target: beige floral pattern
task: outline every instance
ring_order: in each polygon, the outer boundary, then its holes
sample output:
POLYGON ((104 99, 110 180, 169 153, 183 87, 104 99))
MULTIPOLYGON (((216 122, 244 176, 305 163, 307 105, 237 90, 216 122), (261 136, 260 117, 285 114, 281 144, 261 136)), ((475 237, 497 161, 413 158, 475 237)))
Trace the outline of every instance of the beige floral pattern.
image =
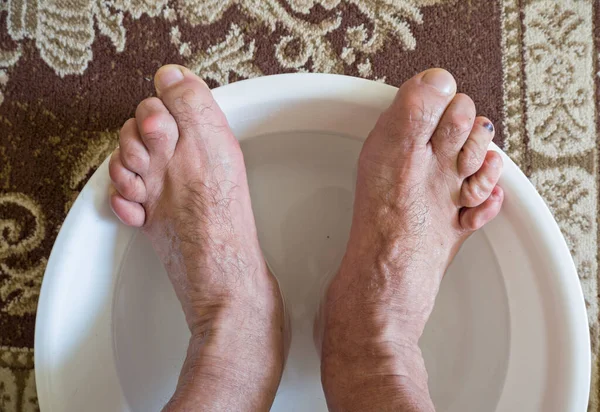
MULTIPOLYGON (((313 23, 290 14, 279 0, 179 0, 174 10, 169 7, 166 0, 155 1, 133 0, 79 0, 68 2, 61 0, 7 0, 8 22, 8 32, 16 42, 28 38, 34 40, 43 60, 61 76, 83 73, 93 57, 91 47, 96 35, 94 25, 98 27, 100 33, 108 37, 118 52, 125 49, 126 35, 123 20, 125 12, 137 20, 144 14, 151 16, 163 15, 172 21, 177 16, 192 25, 209 25, 221 19, 224 13, 235 5, 273 31, 280 25, 284 26, 287 32, 276 40, 273 51, 282 67, 292 69, 302 69, 311 59, 313 71, 326 72, 343 72, 342 61, 325 35, 341 27, 343 16, 339 13, 318 23, 313 23)), ((354 5, 372 21, 374 27, 369 32, 364 25, 349 27, 346 32, 346 53, 353 55, 358 51, 367 57, 357 63, 362 73, 368 74, 369 56, 380 50, 388 36, 393 36, 405 49, 415 49, 416 43, 409 24, 423 24, 421 7, 435 4, 443 0, 375 0, 371 1, 345 0, 354 5)), ((261 74, 247 62, 253 57, 253 43, 248 44, 236 26, 232 26, 231 31, 223 43, 214 45, 205 50, 195 50, 192 61, 201 61, 207 57, 214 62, 227 55, 227 62, 218 64, 248 78, 261 74)), ((331 10, 338 6, 343 0, 287 0, 293 11, 306 14, 317 4, 331 10)), ((0 67, 10 67, 18 61, 21 53, 20 49, 13 51, 4 51, 5 57, 0 54, 0 67)), ((198 69, 207 69, 213 79, 221 84, 228 82, 226 74, 216 75, 215 67, 210 67, 197 64, 198 69)), ((183 43, 179 53, 187 57, 191 52, 189 43, 183 43)), ((346 60, 351 65, 355 60, 346 60)))
POLYGON ((0 238, 0 261, 5 258, 13 255, 26 253, 36 247, 41 241, 45 235, 45 231, 44 220, 40 208, 33 200, 22 194, 15 193, 5 195, 0 198, 0 206, 9 203, 23 208, 30 212, 35 219, 36 224, 36 228, 34 233, 28 236, 22 234, 22 226, 16 220, 8 219, 0 219, 0 232, 2 235, 0 238))
POLYGON ((524 35, 526 65, 525 74, 528 82, 527 95, 527 103, 535 115, 528 118, 527 126, 532 149, 550 156, 569 154, 579 152, 593 148, 596 144, 593 100, 594 82, 593 76, 581 76, 582 72, 591 74, 593 70, 593 60, 591 36, 591 3, 575 2, 568 6, 556 2, 549 6, 543 2, 534 2, 525 9, 525 22, 527 29, 524 35))
POLYGON ((596 186, 592 175, 580 167, 567 167, 562 169, 554 168, 537 170, 531 175, 531 180, 547 203, 556 218, 568 244, 584 288, 587 289, 585 294, 588 313, 590 323, 596 323, 598 315, 598 303, 591 292, 598 290, 596 274, 597 270, 596 250, 597 240, 597 225, 595 217, 597 212, 596 186))
POLYGON ((41 259, 38 266, 23 270, 12 268, 5 263, 7 258, 22 255, 35 249, 45 237, 46 233, 43 215, 39 207, 33 200, 22 194, 14 193, 0 196, 0 206, 8 204, 25 209, 35 219, 35 230, 31 233, 24 233, 22 224, 15 219, 0 219, 0 258, 0 269, 8 275, 7 279, 0 282, 0 299, 6 302, 2 310, 16 314, 35 313, 42 278, 46 263, 46 258, 41 259))
POLYGON ((3 347, 0 347, 0 411, 5 412, 15 411, 30 412, 39 412, 39 408, 37 404, 37 398, 35 390, 35 374, 32 368, 33 364, 33 352, 29 350, 3 347))
POLYGON ((16 381, 14 374, 11 369, 4 367, 0 367, 0 404, 1 410, 16 410, 17 408, 18 389, 16 381))
POLYGON ((506 150, 526 172, 552 210, 566 239, 576 263, 587 306, 592 344, 593 361, 592 390, 590 398, 590 411, 600 411, 598 364, 599 337, 598 276, 598 155, 596 119, 597 111, 594 100, 595 79, 594 64, 595 55, 593 26, 594 4, 592 0, 569 1, 533 0, 526 2, 521 10, 516 0, 503 0, 503 35, 505 83, 505 120, 507 128, 506 150))
POLYGON ((212 79, 217 83, 221 85, 230 83, 230 75, 235 74, 244 78, 251 78, 260 76, 264 73, 253 63, 255 48, 255 42, 253 41, 246 43, 238 26, 232 25, 224 41, 213 46, 206 51, 195 55, 190 59, 187 65, 191 70, 201 74, 206 78, 212 79))
POLYGON ((47 264, 47 260, 43 257, 37 266, 19 270, 0 262, 0 268, 4 273, 8 275, 8 279, 0 286, 0 299, 6 302, 1 311, 12 313, 14 315, 22 315, 26 313, 35 314, 43 276, 47 264))
MULTIPOLYGON (((108 37, 119 52, 125 48, 126 34, 123 25, 123 13, 128 12, 137 19, 144 13, 153 16, 159 13, 167 1, 119 0, 76 0, 68 2, 57 0, 8 0, 6 7, 8 14, 8 32, 13 40, 34 39, 43 60, 57 72, 60 76, 83 73, 93 57, 91 47, 95 39, 94 23, 98 26, 100 33, 108 37)), ((13 53, 11 59, 0 63, 3 67, 10 67, 18 61, 18 56, 13 53)))
MULTIPOLYGON (((278 0, 213 0, 209 1, 199 0, 188 1, 181 0, 179 11, 181 16, 193 25, 202 24, 210 24, 221 18, 226 10, 235 4, 269 28, 273 32, 278 25, 283 25, 288 33, 280 37, 275 45, 275 55, 280 65, 285 68, 298 70, 305 69, 308 61, 312 61, 312 71, 339 73, 343 71, 342 63, 353 64, 357 59, 340 59, 325 35, 340 28, 343 17, 339 14, 314 24, 291 15, 278 0)), ((437 4, 440 0, 404 0, 396 1, 376 0, 367 2, 354 0, 346 0, 358 7, 373 23, 372 33, 368 33, 364 25, 349 27, 346 32, 346 41, 345 54, 355 56, 355 50, 368 56, 380 50, 386 38, 392 35, 405 48, 411 50, 415 48, 416 42, 411 32, 409 23, 422 24, 421 6, 437 4)), ((342 0, 288 0, 289 5, 297 12, 307 14, 317 3, 330 11, 340 4, 342 0)), ((368 58, 357 63, 360 71, 366 76, 370 75, 368 58)), ((251 58, 253 46, 251 44, 243 58, 251 58)), ((195 57, 196 62, 211 52, 202 52, 195 57)), ((252 76, 258 73, 254 70, 243 70, 239 73, 248 73, 252 76)), ((240 49, 243 45, 238 43, 236 48, 240 49)))

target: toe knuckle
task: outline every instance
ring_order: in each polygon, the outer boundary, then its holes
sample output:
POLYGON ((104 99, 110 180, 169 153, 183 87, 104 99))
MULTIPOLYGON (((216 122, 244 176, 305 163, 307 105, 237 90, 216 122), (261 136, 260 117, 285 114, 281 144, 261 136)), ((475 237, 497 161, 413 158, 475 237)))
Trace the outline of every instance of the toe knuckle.
POLYGON ((484 175, 486 176, 482 176, 479 182, 479 186, 482 193, 489 194, 493 188, 495 179, 490 175, 484 175))
POLYGON ((402 139, 404 135, 404 133, 401 122, 399 119, 390 116, 386 116, 382 123, 382 128, 387 139, 393 142, 396 142, 402 139))
POLYGON ((202 89, 198 90, 194 88, 189 87, 184 89, 176 99, 176 104, 181 111, 188 111, 194 113, 202 112, 211 109, 214 105, 214 100, 210 91, 202 89))
POLYGON ((472 152, 471 154, 466 156, 466 161, 465 159, 466 164, 465 167, 470 173, 474 173, 480 166, 482 161, 481 156, 476 152, 472 152))
POLYGON ((126 199, 134 201, 138 201, 139 196, 140 192, 138 183, 136 180, 137 176, 129 173, 127 174, 122 174, 119 179, 114 181, 115 187, 122 196, 126 199))
POLYGON ((480 166, 483 160, 481 152, 475 147, 471 144, 466 144, 462 150, 462 154, 460 157, 460 168, 468 173, 474 173, 480 166))
POLYGON ((139 171, 144 170, 146 164, 146 160, 139 154, 137 150, 135 150, 130 146, 126 146, 122 148, 122 160, 127 168, 133 171, 139 171))
POLYGON ((432 109, 424 105, 423 102, 409 104, 405 109, 405 113, 407 126, 413 131, 418 134, 428 133, 435 125, 437 123, 438 117, 432 109))
POLYGON ((482 224, 481 220, 479 216, 471 216, 468 220, 467 224, 468 226, 471 230, 475 230, 479 229, 482 225, 482 224))
POLYGON ((199 118, 197 114, 194 110, 190 110, 187 108, 182 109, 184 110, 179 110, 173 114, 176 117, 178 126, 181 130, 185 130, 193 128, 202 124, 202 122, 199 118))
POLYGON ((153 145, 156 144, 162 144, 162 143, 167 141, 168 140, 168 136, 163 130, 159 129, 160 130, 152 130, 144 131, 143 135, 142 136, 143 140, 148 143, 153 145))
POLYGON ((452 125, 452 129, 456 131, 457 133, 462 134, 470 132, 472 128, 473 121, 473 117, 467 114, 458 114, 453 116, 451 123, 452 125))
POLYGON ((464 135, 469 133, 471 129, 472 123, 472 119, 467 115, 457 113, 452 115, 449 121, 442 123, 438 129, 440 134, 442 138, 451 142, 452 143, 457 143, 464 135))
POLYGON ((143 186, 139 180, 139 177, 134 175, 129 177, 128 192, 129 198, 143 203, 145 196, 145 191, 143 186))
POLYGON ((437 122, 436 114, 421 104, 412 103, 408 102, 407 104, 395 107, 386 114, 383 118, 383 127, 385 134, 390 141, 397 141, 408 138, 417 139, 432 132, 437 122))
POLYGON ((134 200, 134 198, 135 192, 131 185, 130 185, 128 181, 127 184, 120 184, 117 188, 118 190, 125 199, 130 200, 134 200))
POLYGON ((216 102, 212 99, 202 99, 192 102, 194 104, 184 103, 177 104, 178 110, 173 114, 177 120, 178 127, 183 130, 201 126, 205 132, 218 132, 228 128, 228 124, 224 114, 218 107, 216 102))
POLYGON ((469 203, 478 202, 482 199, 482 192, 477 182, 470 180, 467 184, 463 186, 463 196, 469 203))

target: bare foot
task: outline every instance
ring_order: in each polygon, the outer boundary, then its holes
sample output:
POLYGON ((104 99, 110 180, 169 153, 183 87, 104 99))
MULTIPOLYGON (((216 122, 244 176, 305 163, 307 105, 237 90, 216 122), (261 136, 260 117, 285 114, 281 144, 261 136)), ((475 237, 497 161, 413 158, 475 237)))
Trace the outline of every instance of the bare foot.
POLYGON ((269 410, 281 377, 285 357, 283 303, 276 281, 266 266, 257 238, 243 158, 238 142, 233 135, 223 114, 205 83, 191 72, 181 66, 167 65, 156 72, 155 83, 158 96, 142 101, 136 111, 136 117, 125 122, 120 135, 120 147, 112 155, 109 169, 114 188, 111 198, 111 207, 124 224, 141 227, 162 260, 182 306, 192 335, 187 356, 175 393, 165 410, 224 410, 247 411, 269 410))
POLYGON ((334 411, 434 411, 428 391, 426 370, 417 344, 432 310, 441 280, 449 264, 466 238, 497 215, 503 200, 503 192, 497 185, 503 162, 498 154, 487 150, 494 130, 490 120, 477 116, 473 101, 465 94, 456 94, 456 83, 449 73, 440 69, 430 69, 414 77, 402 86, 390 108, 382 115, 364 145, 360 158, 353 220, 349 243, 340 270, 330 285, 323 306, 324 335, 322 339, 322 379, 329 407, 334 411))

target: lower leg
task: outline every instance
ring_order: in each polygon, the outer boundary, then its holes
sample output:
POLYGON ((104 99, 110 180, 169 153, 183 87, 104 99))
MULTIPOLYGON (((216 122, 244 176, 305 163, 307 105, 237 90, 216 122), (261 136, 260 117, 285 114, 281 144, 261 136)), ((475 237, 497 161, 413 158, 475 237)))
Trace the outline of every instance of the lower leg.
POLYGON ((408 314, 400 304, 395 304, 388 300, 368 297, 370 285, 360 280, 375 276, 373 268, 377 266, 376 260, 365 260, 361 263, 345 259, 336 278, 330 286, 325 302, 323 320, 326 332, 322 345, 322 379, 330 411, 433 411, 434 407, 430 399, 427 382, 428 377, 418 344, 421 331, 417 325, 422 324, 423 313, 408 314))
POLYGON ((277 284, 272 289, 264 292, 265 296, 271 295, 273 299, 240 301, 230 298, 227 305, 211 303, 202 306, 204 322, 193 330, 184 364, 182 368, 176 390, 170 402, 165 406, 164 411, 211 410, 268 411, 273 402, 283 369, 285 353, 282 343, 284 336, 282 311, 277 284))

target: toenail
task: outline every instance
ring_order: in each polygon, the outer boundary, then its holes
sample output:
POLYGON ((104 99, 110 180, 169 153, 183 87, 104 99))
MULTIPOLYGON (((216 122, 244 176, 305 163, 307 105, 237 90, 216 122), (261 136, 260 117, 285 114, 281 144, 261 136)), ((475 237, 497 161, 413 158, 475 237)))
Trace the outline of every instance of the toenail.
POLYGON ((494 156, 487 160, 487 161, 490 166, 495 169, 499 168, 502 165, 501 160, 498 156, 494 156))
POLYGON ((491 133, 495 132, 494 131, 494 127, 492 123, 490 122, 486 122, 482 125, 491 133))
POLYGON ((158 91, 159 91, 183 80, 184 76, 183 72, 175 65, 171 65, 167 66, 163 66, 156 74, 156 87, 158 91))
POLYGON ((448 95, 454 94, 456 91, 456 84, 451 74, 445 70, 435 68, 437 69, 430 69, 425 72, 422 78, 423 82, 432 86, 437 89, 442 93, 448 95))

